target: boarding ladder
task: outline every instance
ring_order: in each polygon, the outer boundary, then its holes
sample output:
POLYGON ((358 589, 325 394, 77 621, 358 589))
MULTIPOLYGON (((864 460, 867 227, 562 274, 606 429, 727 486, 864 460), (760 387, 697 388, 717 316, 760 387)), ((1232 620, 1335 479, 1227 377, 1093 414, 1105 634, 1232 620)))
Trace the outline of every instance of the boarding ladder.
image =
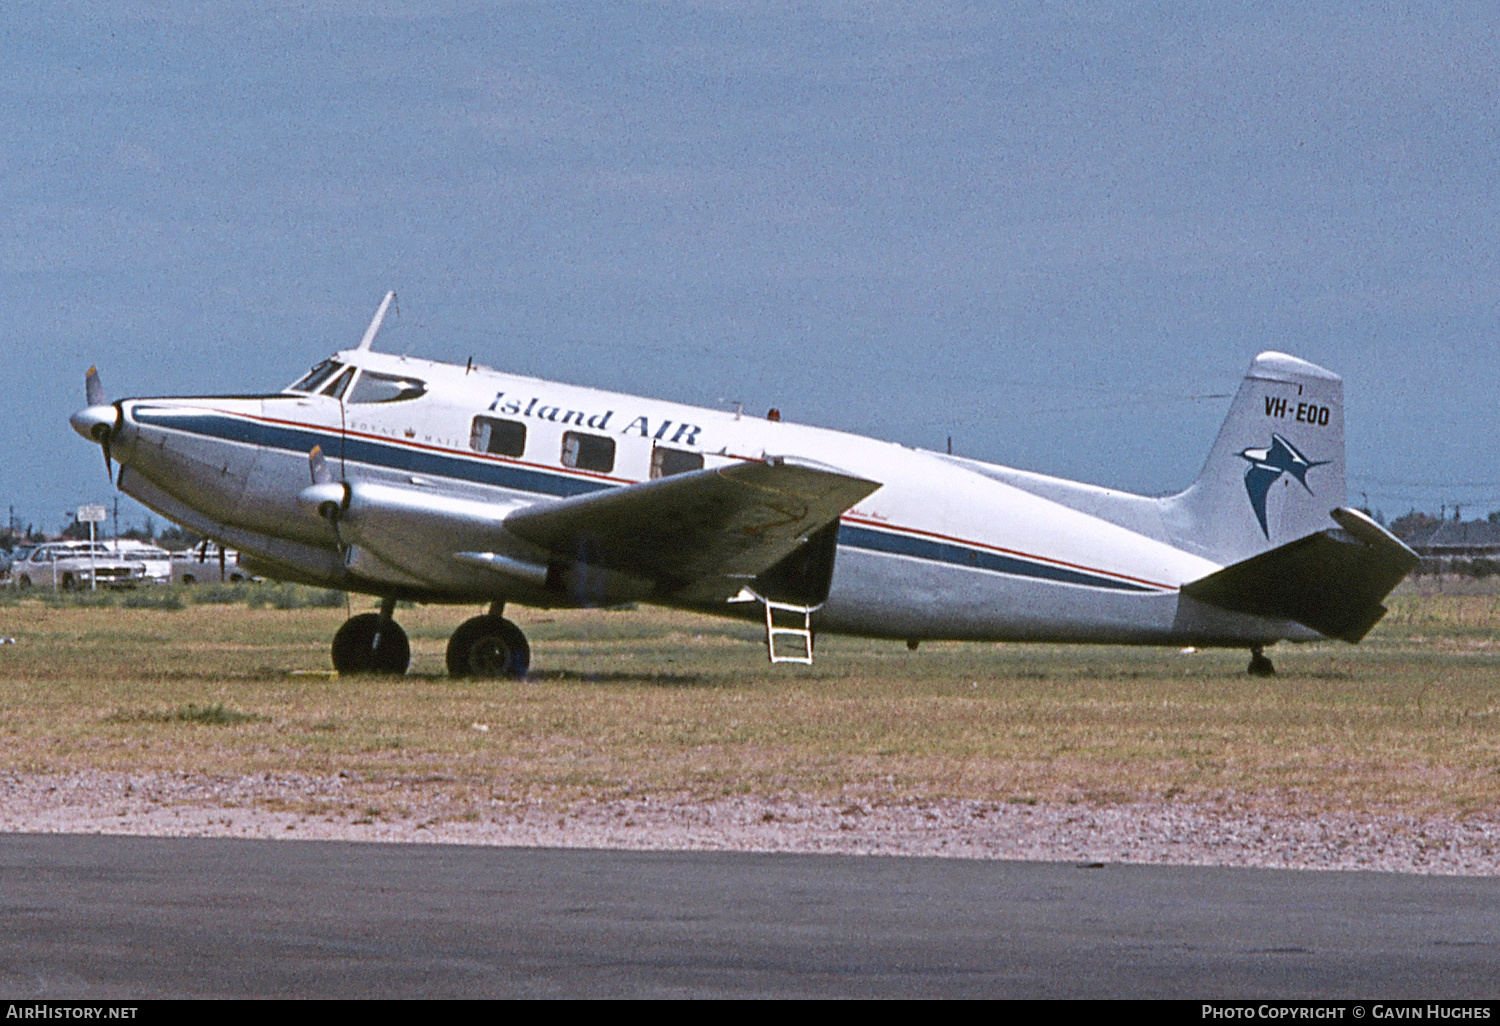
POLYGON ((746 587, 728 601, 732 603, 756 601, 762 604, 765 612, 767 652, 771 663, 798 663, 808 665, 813 664, 813 633, 811 627, 811 614, 817 607, 771 600, 746 587), (778 636, 800 638, 802 652, 798 654, 779 654, 775 643, 778 636), (800 615, 800 627, 795 625, 800 615), (778 613, 783 614, 778 623, 778 613))

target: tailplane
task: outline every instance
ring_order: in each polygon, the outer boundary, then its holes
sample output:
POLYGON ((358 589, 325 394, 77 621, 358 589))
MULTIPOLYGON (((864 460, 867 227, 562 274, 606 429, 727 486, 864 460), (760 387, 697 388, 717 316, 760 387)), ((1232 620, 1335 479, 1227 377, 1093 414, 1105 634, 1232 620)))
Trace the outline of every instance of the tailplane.
POLYGON ((1381 602, 1419 561, 1417 554, 1364 514, 1349 508, 1334 509, 1330 516, 1343 529, 1316 532, 1234 564, 1181 588, 1184 596, 1228 610, 1269 618, 1294 620, 1325 635, 1354 643, 1362 639, 1387 611, 1381 602))
POLYGON ((1346 503, 1342 378, 1320 367, 1282 353, 1266 352, 1256 357, 1239 389, 1202 472, 1188 490, 1162 501, 1164 518, 1176 542, 1222 564, 1236 563, 1330 527, 1330 512, 1346 503))

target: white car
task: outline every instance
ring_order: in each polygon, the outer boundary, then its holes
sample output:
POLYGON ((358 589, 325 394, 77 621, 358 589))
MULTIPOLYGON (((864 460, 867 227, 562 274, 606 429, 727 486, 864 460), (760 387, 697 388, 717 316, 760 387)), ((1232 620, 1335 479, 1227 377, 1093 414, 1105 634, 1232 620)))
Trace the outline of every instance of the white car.
POLYGON ((129 539, 118 539, 103 543, 113 552, 124 559, 145 563, 147 577, 151 583, 164 585, 173 583, 173 557, 171 553, 160 547, 147 542, 129 539))
POLYGON ((143 562, 111 552, 103 543, 82 541, 48 543, 36 546, 23 561, 13 563, 11 574, 11 585, 21 591, 36 588, 67 590, 89 589, 96 581, 99 587, 132 587, 148 582, 146 567, 143 562))
POLYGON ((10 581, 11 569, 14 564, 24 562, 32 549, 32 545, 20 545, 10 552, 0 554, 0 581, 10 581))
POLYGON ((192 549, 171 553, 171 583, 191 584, 196 583, 234 583, 259 579, 239 567, 239 552, 235 550, 221 550, 216 543, 208 541, 192 549))

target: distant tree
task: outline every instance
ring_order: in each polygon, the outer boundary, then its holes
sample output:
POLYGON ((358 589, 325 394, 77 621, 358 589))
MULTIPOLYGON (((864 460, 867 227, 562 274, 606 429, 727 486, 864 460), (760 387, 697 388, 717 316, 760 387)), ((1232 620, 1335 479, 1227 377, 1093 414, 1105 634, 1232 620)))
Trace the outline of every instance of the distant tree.
POLYGON ((1500 510, 1490 511, 1487 517, 1488 522, 1493 523, 1500 523, 1500 510))
POLYGON ((62 538, 74 540, 88 540, 90 537, 90 527, 89 523, 79 522, 75 520, 67 525, 61 533, 62 538))
POLYGON ((149 515, 145 517, 144 526, 128 528, 120 537, 128 539, 147 542, 154 542, 156 538, 154 519, 149 515))
POLYGON ((161 546, 171 551, 180 551, 194 547, 202 541, 202 536, 174 524, 160 532, 155 541, 161 546))
POLYGON ((1440 519, 1414 509, 1393 520, 1389 526, 1390 531, 1399 538, 1406 538, 1423 528, 1440 523, 1440 519))

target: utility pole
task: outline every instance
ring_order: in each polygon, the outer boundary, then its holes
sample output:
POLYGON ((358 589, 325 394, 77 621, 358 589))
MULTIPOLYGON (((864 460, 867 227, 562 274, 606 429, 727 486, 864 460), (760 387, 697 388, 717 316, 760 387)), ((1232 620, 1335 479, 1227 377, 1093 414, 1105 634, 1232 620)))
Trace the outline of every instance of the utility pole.
POLYGON ((114 543, 113 547, 117 554, 119 551, 119 501, 117 495, 113 501, 113 527, 114 543))

